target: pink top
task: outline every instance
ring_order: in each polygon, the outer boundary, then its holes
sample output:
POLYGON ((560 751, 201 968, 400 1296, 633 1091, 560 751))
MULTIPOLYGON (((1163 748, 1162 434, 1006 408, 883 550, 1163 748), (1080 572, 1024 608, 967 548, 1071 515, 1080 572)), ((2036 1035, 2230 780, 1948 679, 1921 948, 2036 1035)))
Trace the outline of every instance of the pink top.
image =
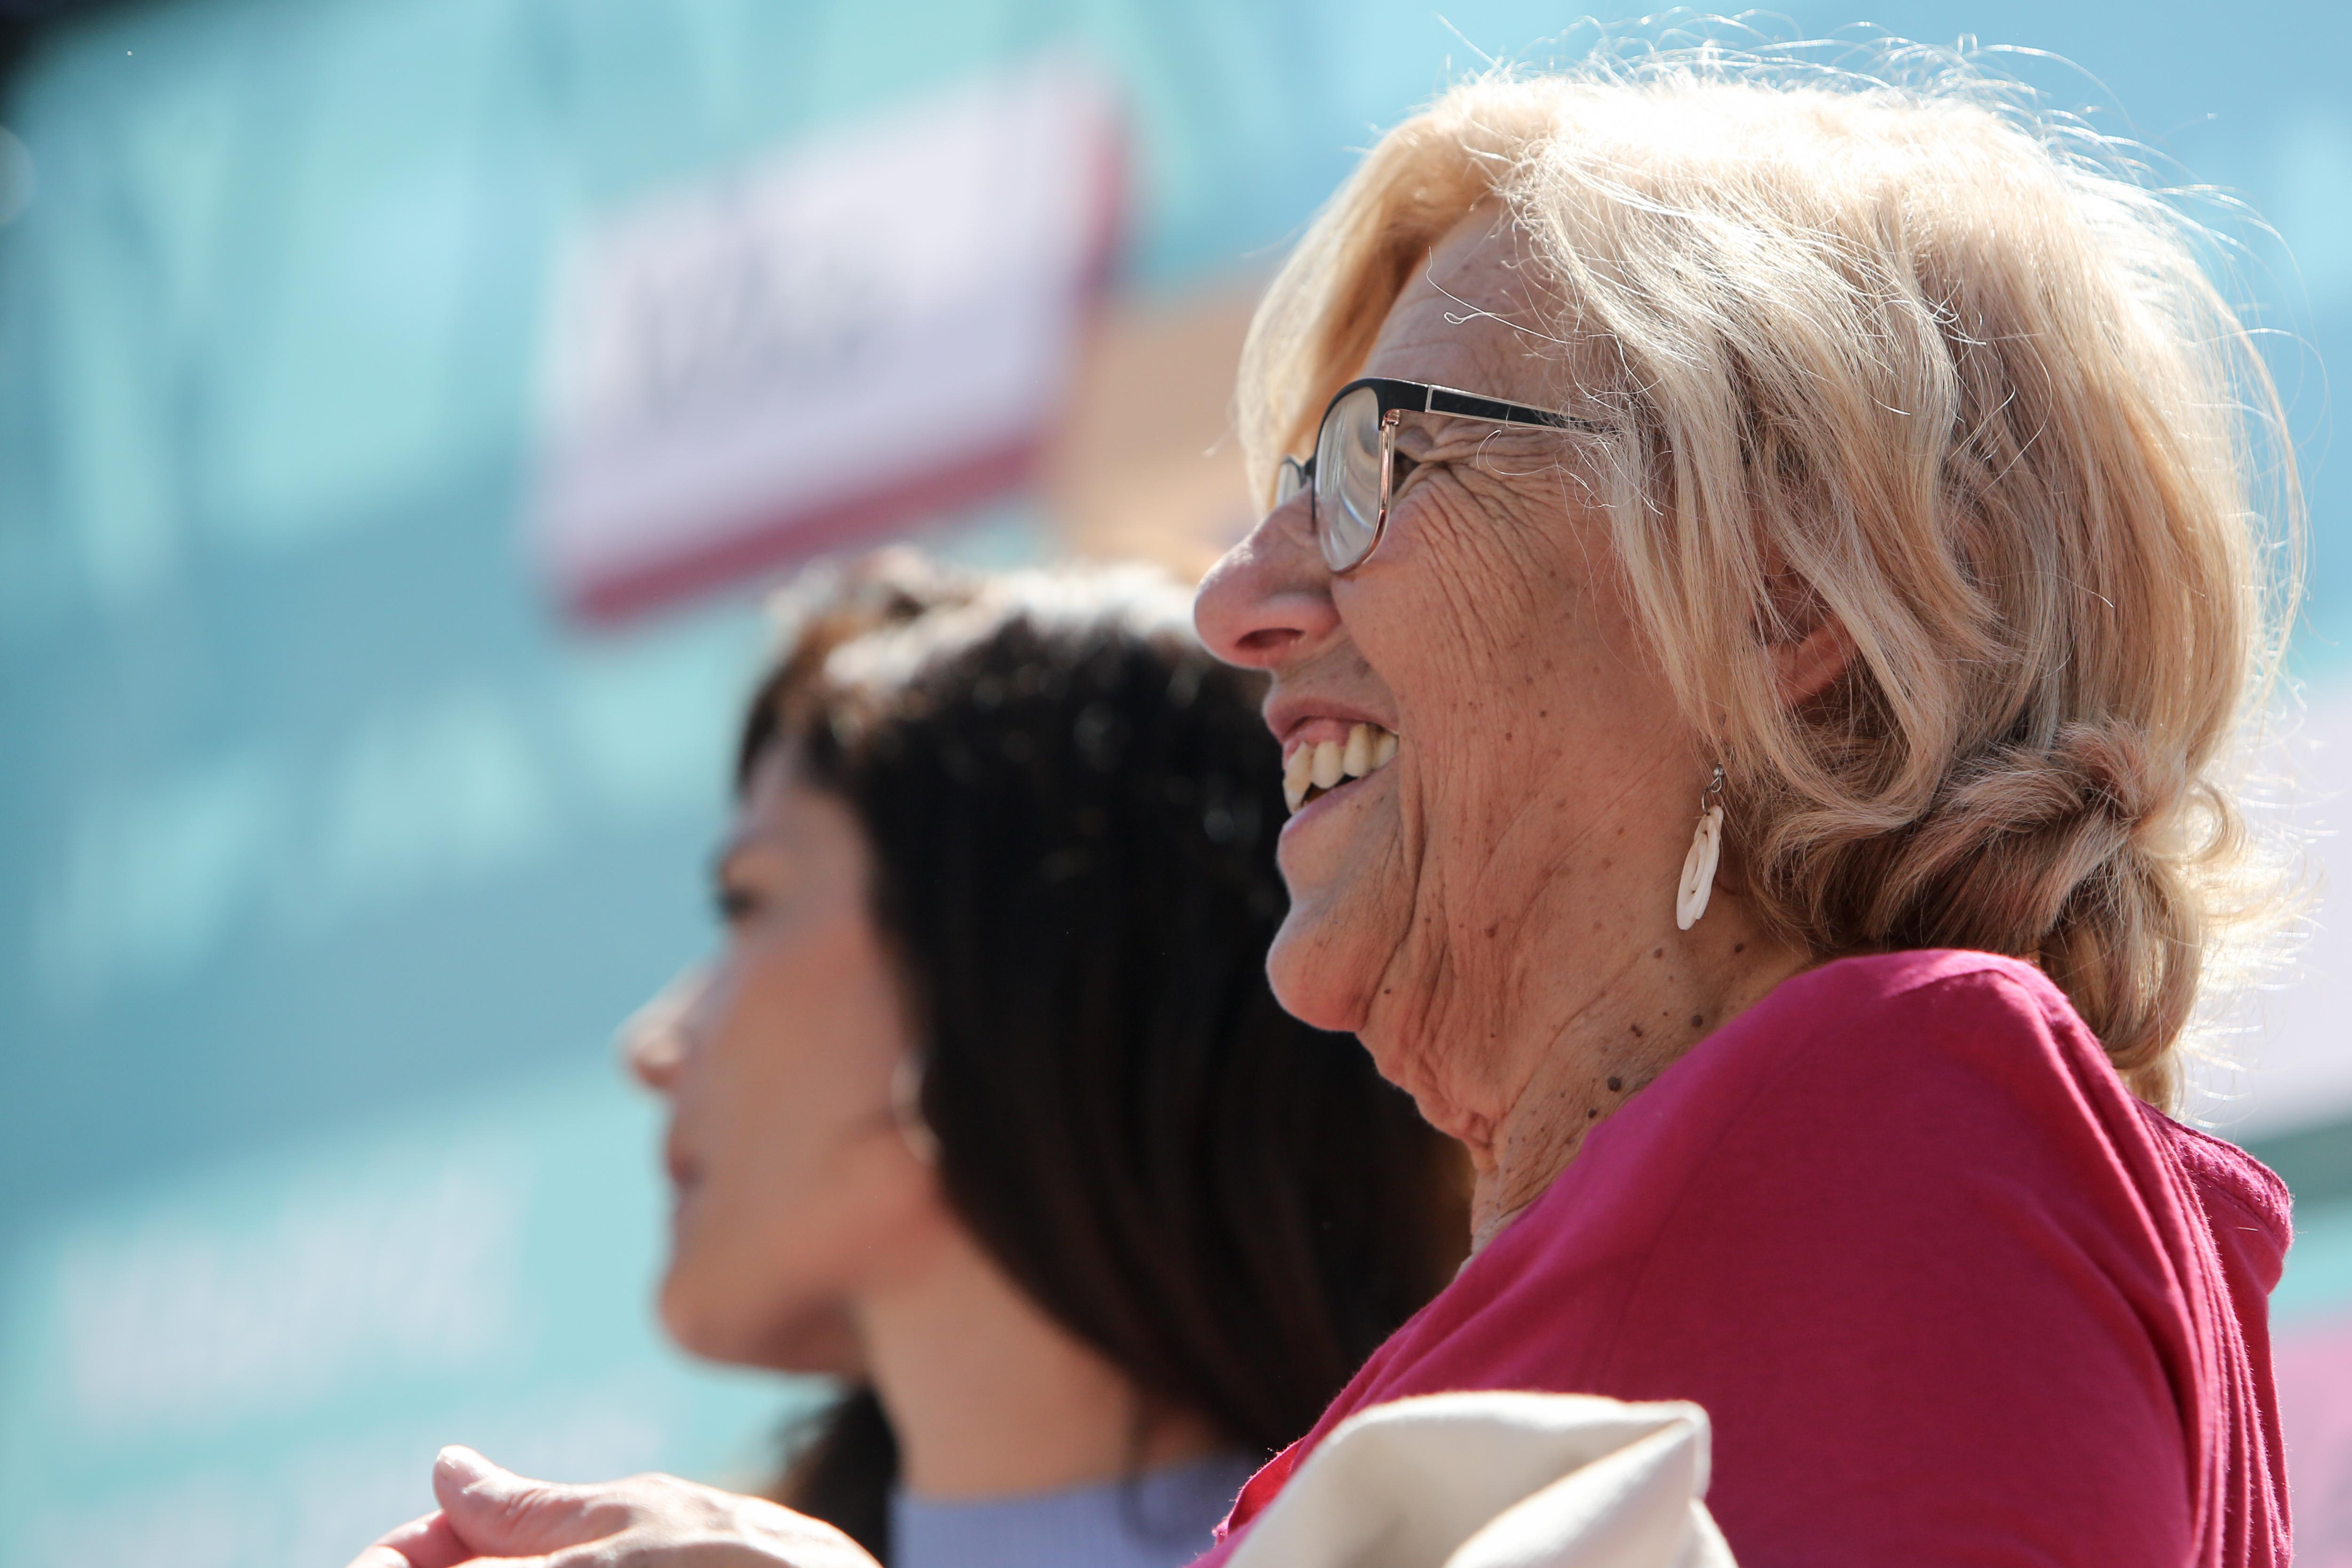
POLYGON ((1222 1562, 1306 1453, 1352 1412, 1406 1395, 1464 1389, 1532 1389, 1698 1402, 1715 1424, 1711 1509, 1743 1568, 2061 1564, 2265 1568, 2289 1560, 2287 1503, 2265 1315, 2290 1233, 2286 1189, 2242 1151, 2176 1123, 2132 1097, 2060 991, 2032 965, 1979 952, 1926 951, 1842 961, 1792 979, 1702 1042, 1597 1129, 1551 1187, 1372 1356, 1309 1434, 1252 1478, 1202 1568, 1222 1562))

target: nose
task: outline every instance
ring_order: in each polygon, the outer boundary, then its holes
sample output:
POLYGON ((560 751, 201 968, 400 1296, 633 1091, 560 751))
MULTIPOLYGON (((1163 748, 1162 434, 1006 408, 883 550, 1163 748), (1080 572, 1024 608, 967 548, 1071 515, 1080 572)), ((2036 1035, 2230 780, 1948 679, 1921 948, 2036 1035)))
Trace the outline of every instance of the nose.
POLYGON ((1308 534, 1308 497, 1303 493, 1277 508, 1219 561, 1203 580, 1195 601, 1195 623, 1205 647, 1223 661, 1245 668, 1273 668, 1326 639, 1338 626, 1338 613, 1329 593, 1330 574, 1308 534))
POLYGON ((693 1016, 707 989, 708 973, 698 967, 684 972, 622 1024, 616 1041, 629 1072, 647 1088, 663 1094, 669 1093, 691 1048, 693 1016))

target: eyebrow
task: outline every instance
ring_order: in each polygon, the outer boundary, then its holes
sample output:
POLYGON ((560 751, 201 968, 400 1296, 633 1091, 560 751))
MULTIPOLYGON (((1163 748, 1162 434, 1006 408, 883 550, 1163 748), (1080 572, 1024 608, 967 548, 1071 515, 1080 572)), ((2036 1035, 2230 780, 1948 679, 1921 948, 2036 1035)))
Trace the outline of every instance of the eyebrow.
POLYGON ((708 862, 709 877, 715 880, 722 878, 730 863, 739 857, 761 850, 770 851, 788 859, 798 858, 799 851, 789 835, 778 832, 753 830, 733 833, 724 839, 710 852, 708 862))

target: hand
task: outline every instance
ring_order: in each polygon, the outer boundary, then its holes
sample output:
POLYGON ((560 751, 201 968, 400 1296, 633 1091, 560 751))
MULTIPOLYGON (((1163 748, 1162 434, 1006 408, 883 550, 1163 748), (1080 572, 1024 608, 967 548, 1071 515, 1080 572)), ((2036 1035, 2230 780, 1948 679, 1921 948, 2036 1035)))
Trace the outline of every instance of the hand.
POLYGON ((485 1562, 520 1563, 530 1568, 878 1568, 872 1558, 837 1530, 769 1502, 656 1474, 593 1485, 570 1486, 530 1481, 497 1467, 467 1447, 444 1448, 434 1468, 433 1487, 440 1510, 386 1534, 355 1559, 349 1568, 451 1568, 485 1562))

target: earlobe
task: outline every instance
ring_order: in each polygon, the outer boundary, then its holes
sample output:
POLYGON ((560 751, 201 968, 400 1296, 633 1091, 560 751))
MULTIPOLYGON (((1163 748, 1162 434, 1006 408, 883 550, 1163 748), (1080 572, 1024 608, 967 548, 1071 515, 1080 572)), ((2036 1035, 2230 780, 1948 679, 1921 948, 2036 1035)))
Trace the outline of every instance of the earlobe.
POLYGON ((893 1067, 891 1084, 891 1117, 904 1143, 919 1162, 926 1165, 937 1165, 940 1147, 924 1114, 922 1101, 925 1073, 923 1066, 911 1053, 900 1056, 893 1067))
POLYGON ((1849 668, 1856 652, 1854 642, 1841 622, 1826 616, 1801 638, 1774 647, 1770 651, 1774 664, 1776 684, 1782 701, 1790 707, 1802 703, 1831 687, 1849 668))

